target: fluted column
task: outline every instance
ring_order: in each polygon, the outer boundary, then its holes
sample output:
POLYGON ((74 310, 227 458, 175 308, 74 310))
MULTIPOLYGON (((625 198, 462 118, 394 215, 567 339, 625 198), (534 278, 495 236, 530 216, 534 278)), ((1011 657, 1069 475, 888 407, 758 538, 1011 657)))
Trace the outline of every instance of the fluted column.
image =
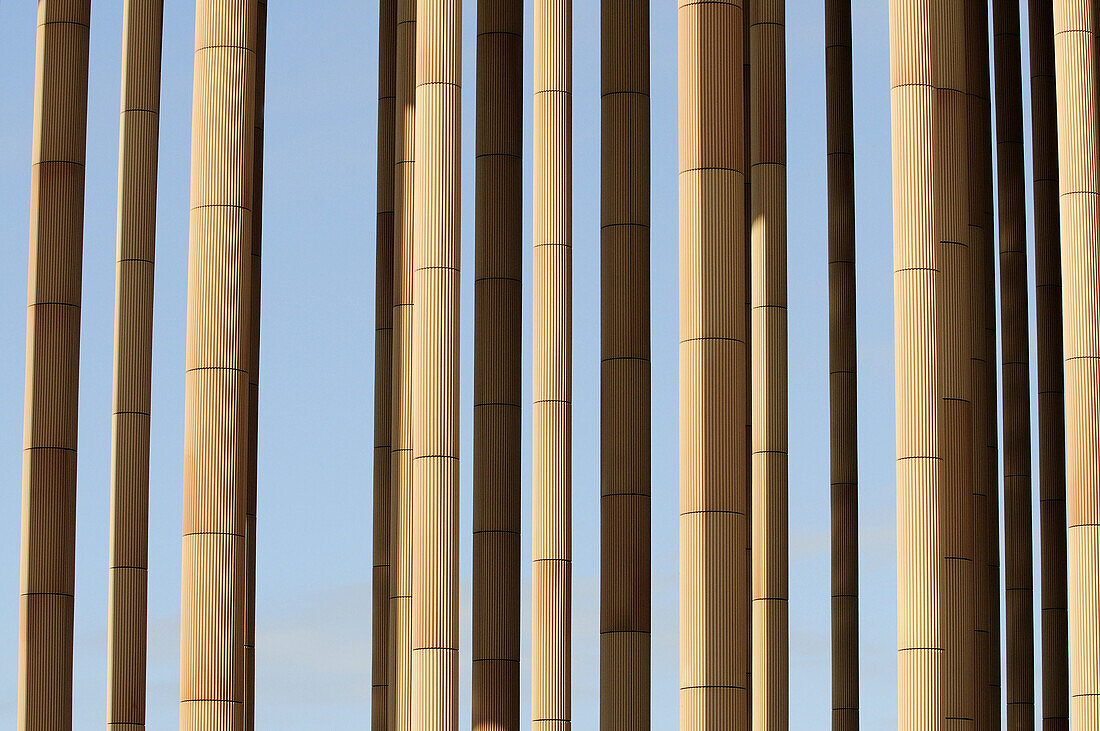
POLYGON ((1062 351, 1062 300, 1061 251, 1059 215, 1057 114, 1053 25, 1053 4, 1045 0, 1031 0, 1028 6, 1035 248, 1036 314, 1040 522, 1042 715, 1044 731, 1069 731, 1069 671, 1067 622, 1065 420, 1062 351))
POLYGON ((418 4, 416 47, 416 142, 414 239, 417 243, 413 264, 414 302, 412 366, 413 448, 412 549, 412 728, 422 731, 456 731, 458 727, 458 617, 459 401, 460 228, 461 0, 421 0, 418 4))
POLYGON ((650 406, 651 402, 649 249, 650 243, 650 163, 649 0, 602 0, 602 51, 601 303, 601 601, 600 728, 606 730, 643 730, 650 728, 651 512, 650 406))
POLYGON ((75 537, 78 375, 88 69, 89 6, 88 0, 38 0, 31 204, 22 501, 18 699, 17 724, 20 729, 69 729, 72 722, 72 658, 75 537))
POLYGON ((475 315, 473 567, 473 686, 472 721, 474 731, 506 731, 520 728, 520 544, 522 491, 521 476, 522 308, 523 240, 522 222, 523 70, 523 0, 478 3, 477 72, 475 315))
POLYGON ((159 125, 161 49, 163 0, 126 0, 124 14, 118 201, 112 449, 108 651, 109 683, 108 728, 145 728, 148 538, 149 430, 152 329, 159 125))
POLYGON ((393 361, 394 225, 394 200, 396 49, 396 24, 397 0, 381 0, 379 4, 378 69, 378 119, 377 142, 375 332, 373 499, 372 642, 371 731, 385 731, 389 728, 390 666, 389 662, 391 575, 391 456, 393 413, 393 361))
POLYGON ((1100 514, 1100 412, 1100 316, 1097 297, 1100 290, 1100 170, 1097 165, 1100 123, 1098 119, 1096 26, 1098 9, 1096 0, 1054 0, 1054 19, 1059 155, 1062 285, 1067 468, 1068 580, 1072 727, 1076 729, 1100 729, 1100 514))
POLYGON ((744 20, 740 1, 704 2, 678 0, 679 48, 680 460, 680 727, 687 730, 749 728, 747 687, 748 589, 745 560, 730 560, 746 547, 748 483, 744 421, 746 412, 745 227, 745 175, 743 55, 744 20))
POLYGON ((250 347, 252 184, 255 90, 256 0, 198 0, 196 7, 196 35, 191 186, 191 239, 189 260, 181 624, 180 729, 239 729, 243 724, 243 661, 245 598, 245 517, 247 497, 250 347))
POLYGON ((832 645, 832 724, 834 731, 855 731, 859 725, 858 502, 855 228, 851 0, 825 0, 825 37, 829 214, 830 364, 831 457, 832 645))
MULTIPOLYGON (((745 312, 745 392, 743 403, 745 418, 745 513, 746 517, 744 582, 743 597, 745 604, 745 617, 751 622, 753 601, 752 578, 752 525, 751 521, 752 501, 752 421, 752 390, 753 386, 751 365, 752 349, 751 319, 752 315, 751 242, 753 219, 751 201, 752 181, 748 169, 752 156, 752 120, 750 42, 750 24, 751 0, 741 0, 743 20, 742 26, 743 140, 745 172, 744 177, 744 232, 745 312)), ((753 635, 749 631, 743 644, 743 662, 746 673, 744 686, 747 694, 746 718, 752 720, 752 659, 753 635)))
POLYGON ((391 397, 392 419, 391 429, 390 564, 390 589, 388 665, 389 696, 387 702, 389 731, 411 731, 412 571, 412 541, 411 524, 413 472, 412 432, 413 424, 413 335, 414 295, 413 289, 415 196, 414 191, 415 156, 416 36, 417 0, 396 0, 395 65, 394 210, 393 235, 392 344, 391 397))

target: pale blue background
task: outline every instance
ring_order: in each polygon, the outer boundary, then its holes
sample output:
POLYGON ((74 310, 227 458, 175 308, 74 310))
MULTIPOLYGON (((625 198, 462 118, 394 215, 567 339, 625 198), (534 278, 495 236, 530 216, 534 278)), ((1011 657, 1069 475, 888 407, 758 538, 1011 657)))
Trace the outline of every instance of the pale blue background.
MULTIPOLYGON (((367 728, 369 693, 377 3, 283 1, 270 3, 259 498, 258 652, 258 727, 262 729, 367 728)), ((793 729, 826 728, 830 716, 825 124, 822 3, 791 0, 786 43, 789 45, 791 700, 793 729)), ((860 387, 863 724, 871 730, 896 724, 893 349, 887 4, 883 0, 854 0, 860 387)), ((80 407, 79 503, 78 504, 75 729, 99 728, 105 718, 107 561, 116 173, 122 2, 94 2, 91 45, 80 407)), ((184 343, 193 3, 166 2, 152 404, 148 723, 151 728, 174 728, 177 719, 184 343)), ((652 3, 653 728, 674 728, 678 712, 676 5, 670 1, 652 3)), ((11 727, 15 717, 21 466, 27 243, 33 84, 35 3, 6 1, 0 4, 0 725, 11 727)), ((598 717, 599 3, 575 2, 574 717, 577 729, 595 728, 598 717)), ((468 725, 471 445, 475 3, 466 3, 463 151, 462 725, 468 725)), ((530 327, 525 325, 525 398, 530 401, 530 327)), ((529 718, 527 636, 524 639, 524 718, 529 718)), ((525 182, 525 230, 530 231, 530 181, 525 182)), ((527 17, 527 74, 530 89, 530 2, 527 17)), ((526 111, 526 154, 530 155, 530 103, 526 111)), ((525 454, 529 452, 529 422, 524 423, 525 454)), ((525 296, 526 323, 530 322, 530 290, 525 296)))

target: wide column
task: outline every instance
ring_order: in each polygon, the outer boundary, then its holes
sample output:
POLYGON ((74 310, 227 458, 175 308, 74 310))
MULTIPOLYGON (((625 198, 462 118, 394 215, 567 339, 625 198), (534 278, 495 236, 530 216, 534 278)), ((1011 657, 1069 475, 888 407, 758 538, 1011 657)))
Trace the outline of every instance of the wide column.
POLYGON ((747 529, 746 364, 745 272, 745 176, 743 55, 744 23, 741 2, 701 2, 678 0, 679 42, 680 463, 680 726, 684 729, 748 729, 749 723, 747 687, 748 591, 745 560, 729 560, 745 550, 747 529))
POLYGON ((1065 425, 1063 364, 1061 248, 1059 211, 1057 113, 1053 21, 1053 4, 1045 0, 1031 0, 1028 6, 1035 249, 1036 311, 1040 525, 1042 716, 1045 731, 1069 731, 1069 679, 1067 597, 1065 425))
POLYGON ((568 729, 571 717, 571 581, 572 539, 571 526, 572 232, 572 0, 535 0, 534 197, 533 468, 533 534, 532 729, 568 729))
POLYGON ((1097 466, 1100 438, 1100 274, 1100 170, 1097 165, 1100 128, 1098 117, 1096 27, 1098 7, 1095 0, 1054 0, 1054 20, 1059 152, 1062 284, 1067 469, 1068 579, 1072 728, 1090 730, 1100 728, 1100 598, 1100 471, 1097 466))
POLYGON ((251 229, 256 47, 256 0, 199 1, 196 6, 196 37, 191 186, 191 237, 189 258, 181 623, 180 729, 238 728, 242 726, 245 592, 245 515, 247 502, 251 286, 251 229))
POLYGON ((472 721, 474 731, 518 730, 520 721, 520 621, 522 382, 523 168, 523 0, 478 3, 477 72, 475 315, 473 564, 473 680, 472 721))
POLYGON ((22 498, 18 696, 17 726, 21 729, 69 729, 72 723, 72 659, 75 538, 78 373, 88 68, 89 1, 40 0, 38 5, 27 326, 26 375, 22 498))
POLYGON ((152 329, 159 125, 161 46, 163 18, 163 0, 126 0, 124 14, 118 201, 112 447, 108 652, 108 728, 145 728, 148 542, 149 429, 152 329))
POLYGON ((606 731, 650 728, 651 521, 650 388, 650 165, 649 0, 602 0, 602 20, 601 311, 601 602, 600 727, 606 731))
POLYGON ((396 24, 397 0, 381 0, 379 4, 378 69, 377 189, 376 194, 374 433, 373 473, 372 659, 371 727, 373 731, 389 730, 390 668, 389 658, 391 581, 391 457, 393 410, 393 388, 394 196, 396 69, 396 24))
POLYGON ((825 4, 825 36, 829 218, 830 364, 831 459, 832 726, 835 731, 855 731, 859 726, 858 491, 855 227, 851 0, 827 0, 825 4))
POLYGON ((412 561, 412 727, 418 731, 458 729, 458 614, 459 404, 460 228, 461 3, 457 0, 422 0, 418 5, 416 48, 416 121, 415 212, 414 299, 412 371, 413 430, 412 561))

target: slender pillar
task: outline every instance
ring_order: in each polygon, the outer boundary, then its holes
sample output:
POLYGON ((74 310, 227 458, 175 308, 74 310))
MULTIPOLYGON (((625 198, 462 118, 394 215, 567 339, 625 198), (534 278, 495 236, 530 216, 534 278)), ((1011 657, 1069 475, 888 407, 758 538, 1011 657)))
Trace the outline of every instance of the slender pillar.
POLYGON ((198 1, 196 8, 196 37, 191 188, 191 240, 189 261, 181 626, 180 729, 240 728, 243 724, 243 662, 245 599, 245 517, 247 498, 250 345, 253 141, 255 96, 256 0, 198 1))
POLYGON ((924 731, 943 728, 944 636, 938 598, 941 586, 943 459, 936 429, 941 408, 939 356, 935 341, 935 319, 941 292, 932 199, 934 142, 933 133, 935 82, 932 65, 928 62, 933 37, 932 0, 890 0, 892 136, 893 140, 894 272, 897 486, 898 693, 899 731, 924 731))
POLYGON ((1065 423, 1063 369, 1061 248, 1059 227, 1057 114, 1053 25, 1053 4, 1044 0, 1030 0, 1028 13, 1031 90, 1036 297, 1036 314, 1040 522, 1042 715, 1044 731, 1069 731, 1069 670, 1067 624, 1065 423))
POLYGON ((522 362, 523 186, 523 0, 478 3, 477 74, 475 317, 473 571, 473 683, 472 726, 475 731, 518 730, 520 722, 520 591, 522 362))
POLYGON ((680 725, 682 729, 747 729, 749 725, 747 678, 748 594, 745 560, 728 560, 746 547, 748 486, 744 421, 746 412, 745 227, 745 175, 743 55, 744 20, 739 0, 702 3, 678 0, 679 40, 680 461, 680 725))
POLYGON ((832 571, 832 690, 834 731, 855 731, 859 725, 858 502, 857 394, 855 228, 851 0, 826 0, 825 35, 829 219, 830 358, 832 571))
MULTIPOLYGON (((742 0, 742 37, 743 127, 744 164, 746 171, 744 178, 744 223, 745 321, 745 393, 743 402, 746 428, 744 445, 745 453, 746 514, 744 586, 745 618, 751 618, 753 598, 752 581, 752 525, 751 521, 752 501, 752 420, 752 372, 751 368, 752 348, 751 320, 752 316, 751 244, 753 218, 751 202, 752 180, 747 170, 752 157, 752 123, 750 41, 750 24, 751 0, 742 0)), ((746 673, 744 686, 747 693, 747 719, 752 719, 752 633, 748 632, 743 647, 743 660, 746 673)))
POLYGON ((1054 0, 1054 25, 1059 151, 1062 284, 1067 469, 1068 579, 1072 728, 1090 730, 1100 728, 1100 598, 1100 471, 1097 467, 1100 434, 1100 318, 1097 298, 1100 291, 1100 172, 1098 168, 1100 123, 1098 119, 1096 26, 1098 9, 1096 0, 1054 0))
POLYGON ((602 246, 601 395, 601 601, 600 727, 605 731, 650 729, 651 520, 650 389, 650 105, 649 0, 602 0, 602 168, 601 242, 602 246))
POLYGON ((391 456, 393 413, 393 361, 394 225, 394 198, 396 50, 396 24, 397 0, 380 0, 379 8, 378 102, 376 220, 376 275, 373 491, 372 660, 372 731, 387 731, 389 727, 390 666, 389 661, 391 577, 391 456))
POLYGON ((412 432, 413 424, 413 315, 414 215, 416 44, 417 0, 396 0, 395 69, 394 206, 393 239, 392 388, 390 534, 390 629, 387 664, 389 671, 388 724, 390 731, 411 731, 412 575, 412 541, 411 524, 413 472, 412 432))
POLYGON ((412 551, 412 728, 419 730, 458 731, 458 615, 459 401, 460 230, 461 0, 435 0, 419 3, 416 43, 416 125, 415 208, 414 302, 412 369, 413 440, 412 551))
POLYGON ((70 729, 72 722, 72 666, 79 338, 88 70, 89 1, 40 0, 38 4, 34 133, 33 137, 22 502, 18 695, 18 729, 70 729))
POLYGON ((163 0, 127 0, 124 7, 122 94, 121 103, 113 399, 108 654, 109 680, 108 727, 122 729, 145 728, 148 538, 149 427, 160 92, 161 45, 163 13, 163 0))

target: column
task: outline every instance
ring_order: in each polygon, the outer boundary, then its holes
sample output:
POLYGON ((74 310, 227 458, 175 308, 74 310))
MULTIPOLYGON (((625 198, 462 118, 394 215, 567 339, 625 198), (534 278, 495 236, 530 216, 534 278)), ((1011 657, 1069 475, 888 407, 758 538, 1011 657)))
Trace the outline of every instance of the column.
POLYGON ((145 728, 148 539, 149 431, 153 297, 156 219, 161 51, 163 0, 126 0, 124 10, 118 205, 112 442, 111 517, 108 648, 108 727, 122 729, 145 728))
POLYGON ((21 729, 70 729, 72 721, 72 666, 79 335, 87 101, 89 6, 87 0, 40 0, 38 5, 27 326, 26 387, 23 457, 18 695, 17 726, 21 729))
POLYGON ((681 729, 747 729, 749 724, 747 687, 748 597, 747 562, 729 559, 745 549, 747 532, 747 450, 744 425, 746 412, 745 227, 745 173, 743 56, 744 18, 739 0, 702 3, 678 0, 679 49, 680 453, 680 723, 681 729))
POLYGON ((460 160, 461 6, 459 0, 427 0, 419 3, 416 42, 416 141, 414 241, 413 282, 414 303, 412 365, 413 453, 412 538, 412 728, 419 730, 457 731, 458 690, 459 366, 460 275, 460 160))
POLYGON ((520 618, 522 390, 523 165, 523 0, 478 3, 477 72, 475 315, 473 568, 473 708, 473 731, 517 730, 520 722, 520 618))
POLYGON ((601 599, 600 728, 605 730, 642 731, 650 727, 651 524, 650 387, 650 165, 649 0, 602 0, 602 19, 601 312, 601 599))
MULTIPOLYGON (((746 173, 744 177, 744 223, 745 321, 745 393, 743 402, 745 417, 745 511, 746 515, 744 585, 743 593, 745 617, 751 619, 753 598, 752 583, 752 527, 750 518, 752 509, 752 390, 753 386, 751 369, 752 345, 751 320, 752 315, 751 248, 751 241, 753 217, 751 203, 752 180, 748 170, 752 155, 752 123, 750 43, 750 0, 742 0, 742 32, 743 133, 744 163, 746 173)), ((747 698, 746 718, 752 720, 752 633, 748 631, 743 647, 743 657, 747 698)))

